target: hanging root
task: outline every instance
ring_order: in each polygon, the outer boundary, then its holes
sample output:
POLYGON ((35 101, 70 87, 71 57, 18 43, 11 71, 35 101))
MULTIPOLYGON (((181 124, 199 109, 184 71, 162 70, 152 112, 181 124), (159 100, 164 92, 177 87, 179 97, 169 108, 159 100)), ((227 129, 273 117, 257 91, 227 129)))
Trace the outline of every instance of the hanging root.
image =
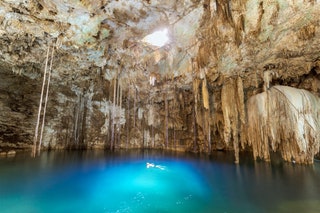
POLYGON ((34 139, 32 151, 32 156, 35 157, 37 148, 38 136, 39 132, 39 125, 41 114, 42 108, 43 96, 44 90, 46 79, 48 63, 49 57, 50 47, 49 45, 47 52, 45 66, 43 78, 43 82, 41 92, 39 104, 37 120, 36 125, 34 139))
MULTIPOLYGON (((46 111, 49 93, 49 87, 51 78, 51 74, 53 62, 55 47, 56 46, 52 46, 50 64, 49 71, 47 71, 48 67, 49 55, 50 50, 50 46, 49 44, 46 56, 45 66, 44 71, 43 80, 40 98, 38 110, 37 122, 36 123, 34 139, 32 151, 32 156, 35 157, 37 151, 39 155, 40 153, 42 142, 44 127, 46 111), (38 141, 39 130, 39 126, 40 122, 41 112, 43 113, 42 118, 42 122, 41 127, 39 142, 38 141), (43 98, 44 94, 44 90, 45 86, 46 86, 46 92, 44 103, 44 107, 43 112, 42 111, 43 98), (47 85, 46 85, 46 81, 47 81, 47 85), (38 146, 37 148, 37 142, 38 146)), ((57 46, 59 40, 58 38, 55 45, 57 46)))
POLYGON ((41 129, 40 134, 40 136, 38 148, 38 152, 39 154, 41 149, 42 139, 43 135, 44 127, 46 112, 47 105, 48 99, 49 89, 51 77, 52 68, 54 53, 55 47, 52 47, 51 56, 51 58, 49 70, 47 84, 46 92, 45 103, 43 111, 43 116, 41 129))

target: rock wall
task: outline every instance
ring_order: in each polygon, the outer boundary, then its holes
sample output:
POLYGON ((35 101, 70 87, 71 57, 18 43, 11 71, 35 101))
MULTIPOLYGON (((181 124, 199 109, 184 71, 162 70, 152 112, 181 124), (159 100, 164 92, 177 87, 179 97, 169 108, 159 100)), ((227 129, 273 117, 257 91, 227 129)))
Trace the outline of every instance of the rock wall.
POLYGON ((0 109, 0 144, 2 147, 15 148, 25 148, 32 144, 32 137, 34 133, 34 123, 36 119, 35 115, 37 95, 34 91, 39 87, 36 80, 31 79, 27 77, 12 73, 12 71, 4 71, 2 66, 0 73, 0 109))
MULTIPOLYGON (((65 1, 3 0, 0 4, 0 107, 0 149, 32 147, 39 103, 47 49, 55 46, 56 52, 51 58, 53 63, 49 97, 44 128, 42 148, 156 148, 209 153, 214 150, 234 150, 235 162, 239 161, 239 151, 253 149, 254 157, 269 160, 270 149, 281 152, 285 160, 306 163, 312 162, 312 157, 317 151, 317 135, 310 129, 304 131, 308 136, 294 135, 288 144, 284 143, 292 133, 278 133, 283 124, 274 124, 272 131, 263 123, 269 120, 256 110, 263 106, 257 100, 268 103, 271 96, 280 100, 272 102, 280 107, 266 105, 279 113, 284 109, 289 110, 286 119, 290 118, 295 129, 301 121, 288 105, 288 100, 274 90, 280 85, 309 91, 317 98, 320 93, 320 23, 320 1, 252 0, 219 0, 151 1, 74 1, 66 3, 65 1), (171 42, 160 48, 149 46, 140 40, 153 30, 167 26, 171 42), (278 135, 271 140, 276 130, 278 135), (247 132, 260 133, 254 135, 247 132)), ((308 116, 315 120, 317 115, 311 110, 308 116)), ((310 104, 311 109, 316 108, 318 104, 310 104)))

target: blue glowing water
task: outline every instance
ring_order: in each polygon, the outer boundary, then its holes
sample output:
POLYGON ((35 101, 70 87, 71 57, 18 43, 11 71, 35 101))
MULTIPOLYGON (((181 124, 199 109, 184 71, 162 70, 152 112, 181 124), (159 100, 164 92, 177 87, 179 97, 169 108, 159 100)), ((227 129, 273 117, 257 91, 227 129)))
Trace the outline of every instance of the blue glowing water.
POLYGON ((320 166, 318 162, 311 166, 304 166, 285 163, 270 164, 242 159, 242 163, 238 165, 233 164, 232 157, 226 153, 217 153, 209 157, 205 156, 185 155, 168 152, 132 150, 134 151, 120 151, 113 153, 101 151, 71 152, 54 152, 42 153, 38 158, 31 158, 27 155, 22 153, 13 158, 0 158, 0 213, 20 213, 105 212, 131 212, 135 213, 144 212, 190 212, 205 213, 274 212, 320 212, 320 166))

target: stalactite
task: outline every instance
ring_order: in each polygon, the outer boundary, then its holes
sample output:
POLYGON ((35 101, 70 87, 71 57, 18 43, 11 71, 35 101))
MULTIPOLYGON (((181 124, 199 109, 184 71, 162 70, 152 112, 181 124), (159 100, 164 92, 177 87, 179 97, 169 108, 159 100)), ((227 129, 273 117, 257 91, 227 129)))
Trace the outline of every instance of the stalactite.
POLYGON ((235 163, 239 163, 239 141, 237 131, 233 131, 233 136, 232 134, 233 138, 233 146, 235 158, 235 163))
POLYGON ((84 92, 76 94, 78 95, 78 100, 74 107, 74 117, 73 136, 73 144, 69 144, 69 148, 84 148, 85 144, 86 127, 87 123, 86 124, 87 114, 87 98, 84 93, 84 92))
POLYGON ((65 140, 66 142, 66 147, 68 147, 69 143, 69 128, 70 120, 68 116, 67 121, 66 136, 65 140))
MULTIPOLYGON (((207 111, 202 107, 204 106, 201 106, 200 111, 202 113, 198 113, 201 114, 201 120, 200 118, 202 131, 204 137, 203 139, 205 142, 206 140, 208 145, 208 139, 207 134, 208 127, 207 123, 208 125, 207 111)), ((204 147, 200 147, 201 149, 200 151, 204 150, 204 147)))
POLYGON ((40 119, 42 106, 43 98, 44 89, 45 85, 47 71, 48 61, 49 57, 50 47, 48 47, 46 58, 45 67, 44 71, 43 82, 41 92, 39 104, 37 120, 35 131, 34 141, 33 145, 32 156, 34 156, 35 158, 36 153, 38 137, 38 131, 40 119))
POLYGON ((319 152, 320 142, 320 98, 315 96, 308 91, 285 86, 274 86, 267 91, 251 97, 247 103, 247 112, 248 116, 247 123, 248 127, 247 136, 247 144, 252 147, 253 153, 255 159, 259 158, 270 161, 270 151, 279 151, 285 161, 300 163, 313 163, 314 155, 319 152))
POLYGON ((273 77, 273 76, 277 76, 277 74, 273 71, 268 70, 264 72, 263 75, 263 79, 264 83, 263 87, 263 91, 267 91, 268 90, 270 86, 270 82, 272 81, 273 77))
POLYGON ((109 117, 108 133, 108 139, 105 144, 106 148, 108 143, 110 146, 109 148, 111 149, 112 133, 112 122, 113 124, 112 117, 112 107, 110 107, 108 111, 108 116, 109 114, 108 119, 109 117))
MULTIPOLYGON (((193 91, 195 103, 196 115, 197 113, 197 109, 198 101, 199 97, 198 99, 199 94, 199 90, 200 80, 196 78, 194 79, 193 80, 193 91)), ((197 115, 196 116, 197 118, 197 115)))
MULTIPOLYGON (((194 101, 192 117, 193 115, 193 131, 194 135, 193 144, 193 151, 196 152, 197 150, 197 140, 198 134, 197 130, 198 116, 198 108, 199 90, 200 80, 196 77, 193 76, 193 95, 194 101)), ((196 76, 199 70, 198 63, 197 61, 193 61, 193 63, 192 63, 194 74, 195 72, 196 76)))
MULTIPOLYGON (((91 130, 94 125, 94 122, 92 122, 93 110, 91 110, 93 107, 93 102, 94 90, 95 82, 91 81, 88 88, 85 92, 84 95, 84 104, 83 102, 84 107, 83 114, 82 133, 82 140, 83 148, 86 148, 94 144, 92 141, 94 141, 90 138, 92 137, 91 130)), ((104 124, 106 124, 106 118, 107 112, 105 108, 103 113, 104 115, 103 119, 104 123, 104 124)), ((105 125, 104 132, 105 134, 107 131, 107 126, 105 125)), ((105 140, 100 140, 99 143, 103 142, 105 140)), ((103 99, 105 103, 106 103, 106 99, 103 99)), ((104 134, 103 138, 107 137, 104 134)))
POLYGON ((223 19, 227 21, 231 24, 233 24, 233 19, 231 9, 231 5, 230 7, 231 1, 220 0, 216 0, 216 5, 217 13, 222 16, 223 19))
POLYGON ((154 131, 154 127, 152 124, 151 128, 152 140, 152 146, 154 149, 155 145, 155 138, 154 131))
MULTIPOLYGON (((78 126, 77 128, 78 122, 78 109, 77 104, 75 104, 74 109, 74 120, 73 135, 73 144, 76 144, 77 140, 77 132, 78 126)), ((78 95, 78 99, 80 98, 78 95)), ((78 102, 79 104, 79 101, 78 102)))
POLYGON ((119 105, 119 109, 118 118, 119 118, 118 125, 118 142, 120 146, 121 142, 121 125, 120 121, 121 117, 122 101, 122 88, 120 84, 121 81, 119 79, 119 91, 118 89, 119 95, 119 100, 120 98, 119 103, 120 101, 119 105))
POLYGON ((206 78, 204 78, 202 82, 202 91, 203 105, 206 110, 209 110, 209 95, 208 91, 206 78))
MULTIPOLYGON (((176 134, 175 121, 173 121, 173 141, 174 147, 176 150, 176 134)), ((175 113, 176 107, 176 86, 174 87, 174 91, 173 106, 173 110, 175 113)))
POLYGON ((110 149, 112 150, 114 149, 114 145, 115 123, 115 116, 116 100, 116 94, 117 84, 117 80, 118 79, 114 78, 114 83, 113 100, 112 116, 111 127, 111 136, 110 149))
POLYGON ((128 147, 130 136, 130 130, 129 132, 130 126, 130 86, 128 87, 127 100, 127 112, 126 127, 126 150, 128 147))
POLYGON ((83 136, 82 132, 83 128, 83 121, 84 103, 84 99, 83 94, 79 94, 78 97, 78 102, 75 106, 75 114, 74 131, 74 145, 79 148, 80 142, 83 142, 83 136))
POLYGON ((192 112, 193 128, 193 151, 196 152, 197 150, 197 125, 196 118, 196 114, 195 103, 192 108, 193 109, 192 112))
POLYGON ((192 62, 192 67, 194 75, 192 77, 193 87, 194 103, 195 111, 196 125, 199 120, 198 119, 198 108, 199 90, 199 86, 201 82, 199 78, 198 80, 199 70, 199 64, 197 60, 193 59, 192 62))
POLYGON ((210 154, 212 149, 211 146, 211 132, 210 121, 209 119, 208 133, 208 151, 210 154))
POLYGON ((257 71, 255 71, 254 76, 254 81, 253 79, 254 83, 254 86, 257 88, 259 88, 259 82, 258 75, 257 71))
MULTIPOLYGON (((221 100, 224 122, 224 141, 227 147, 230 146, 231 139, 233 143, 233 148, 235 155, 235 162, 238 163, 239 161, 239 138, 238 138, 240 122, 240 117, 238 109, 238 107, 244 107, 237 104, 241 102, 242 101, 239 101, 237 84, 237 80, 231 78, 227 79, 222 88, 221 95, 221 100)), ((240 86, 242 85, 239 82, 240 86)))
POLYGON ((137 94, 137 90, 135 87, 134 92, 134 99, 133 114, 133 128, 137 127, 136 126, 136 104, 137 94))
POLYGON ((118 78, 117 82, 116 97, 116 106, 119 106, 120 104, 120 79, 118 78))
POLYGON ((46 111, 48 99, 49 89, 51 76, 53 60, 55 47, 53 45, 51 53, 51 59, 49 69, 47 83, 46 94, 45 99, 45 103, 43 111, 43 116, 41 129, 40 133, 40 137, 39 141, 38 150, 37 150, 40 155, 40 152, 41 148, 43 133, 44 129, 44 125, 45 121, 46 111))
POLYGON ((142 147, 144 150, 145 146, 145 128, 143 124, 143 122, 141 122, 142 132, 142 147))
POLYGON ((79 116, 78 123, 77 140, 77 148, 80 148, 83 142, 83 121, 84 103, 83 105, 84 101, 84 97, 82 96, 81 98, 79 114, 77 115, 79 116))
POLYGON ((244 96, 244 92, 242 79, 239 75, 237 78, 237 100, 236 98, 237 103, 237 107, 240 121, 238 129, 240 129, 240 141, 242 149, 246 148, 245 147, 246 133, 245 135, 246 119, 245 109, 244 96))
MULTIPOLYGON (((121 110, 122 106, 122 89, 121 84, 119 88, 120 88, 120 104, 119 105, 121 110)), ((121 113, 119 113, 119 118, 121 115, 121 113)), ((121 112, 121 111, 120 110, 120 112, 121 112)))
POLYGON ((83 99, 82 105, 82 109, 81 130, 80 140, 82 147, 80 148, 85 148, 87 144, 85 143, 86 141, 86 137, 85 139, 86 134, 86 130, 87 124, 86 120, 87 118, 87 99, 86 95, 83 99))
MULTIPOLYGON (((193 87, 194 105, 195 127, 196 133, 196 137, 198 137, 198 130, 197 125, 204 127, 203 113, 202 112, 204 111, 201 110, 202 106, 201 101, 201 90, 199 90, 201 82, 201 80, 197 78, 194 78, 193 81, 193 87)), ((200 150, 201 146, 200 148, 199 146, 199 152, 200 150)), ((198 147, 198 144, 197 145, 198 147)))
POLYGON ((205 75, 202 81, 202 95, 204 111, 203 112, 203 119, 202 117, 203 123, 203 131, 206 136, 207 139, 208 149, 209 154, 211 151, 211 143, 210 122, 211 118, 210 113, 209 94, 207 86, 206 76, 205 78, 205 75))
POLYGON ((168 137, 169 139, 168 130, 168 103, 167 96, 166 93, 164 98, 165 102, 165 134, 166 148, 168 148, 168 137))
POLYGON ((120 126, 120 122, 121 113, 121 109, 119 109, 120 103, 120 81, 119 77, 117 81, 116 98, 116 108, 117 110, 113 113, 115 113, 115 117, 114 122, 115 130, 114 135, 115 133, 114 140, 114 148, 118 146, 117 145, 119 142, 120 126))
MULTIPOLYGON (((108 114, 108 136, 106 137, 105 146, 106 148, 109 145, 110 150, 111 148, 112 132, 112 107, 109 107, 108 114)), ((113 86, 111 80, 109 86, 108 91, 110 91, 108 94, 109 96, 109 103, 113 103, 112 100, 113 96, 112 92, 110 92, 113 90, 113 86)))
POLYGON ((185 108, 185 102, 184 99, 185 101, 184 94, 183 92, 179 92, 178 102, 179 102, 180 107, 184 112, 185 108))
MULTIPOLYGON (((151 98, 150 102, 151 100, 150 107, 151 113, 148 114, 152 114, 151 115, 149 119, 150 119, 149 121, 151 122, 148 122, 150 126, 151 124, 151 134, 152 146, 154 149, 155 145, 154 126, 155 125, 154 122, 154 104, 153 97, 151 94, 151 98)), ((150 92, 153 93, 153 91, 150 92)))

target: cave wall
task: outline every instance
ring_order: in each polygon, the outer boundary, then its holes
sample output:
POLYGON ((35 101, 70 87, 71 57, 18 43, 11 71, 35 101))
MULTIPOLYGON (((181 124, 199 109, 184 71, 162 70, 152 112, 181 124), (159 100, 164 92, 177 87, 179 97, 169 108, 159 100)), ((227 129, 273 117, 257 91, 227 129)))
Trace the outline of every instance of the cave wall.
MULTIPOLYGON (((275 85, 281 85, 308 90, 318 98, 320 93, 320 36, 319 19, 320 5, 318 1, 252 0, 228 0, 178 1, 155 7, 154 3, 141 1, 135 5, 120 2, 94 6, 96 1, 83 1, 66 5, 58 1, 53 3, 29 1, 18 1, 14 2, 5 0, 1 3, 0 22, 4 23, 0 29, 0 76, 0 101, 1 107, 0 124, 1 128, 0 141, 1 149, 32 147, 44 68, 45 54, 48 47, 55 47, 56 51, 53 57, 52 78, 44 129, 43 148, 152 148, 157 148, 210 153, 213 150, 233 150, 235 154, 235 162, 239 161, 239 151, 244 150, 254 150, 254 143, 248 134, 251 127, 247 120, 250 116, 250 98, 267 91, 275 85), (133 38, 141 36, 148 24, 150 19, 150 30, 158 23, 171 24, 173 43, 158 49, 153 49, 140 44, 133 38)), ((258 156, 267 160, 265 155, 258 156)), ((292 160, 283 155, 285 160, 292 160)), ((312 156, 318 151, 314 149, 312 156)))
POLYGON ((35 107, 37 96, 38 95, 34 92, 35 88, 38 88, 37 81, 28 78, 24 76, 20 76, 17 78, 14 73, 2 70, 6 68, 2 67, 0 73, 1 84, 0 85, 0 104, 1 108, 0 121, 0 136, 1 146, 5 146, 15 148, 23 148, 31 144, 32 144, 32 136, 34 133, 34 122, 35 120, 34 113, 36 109, 35 107))

